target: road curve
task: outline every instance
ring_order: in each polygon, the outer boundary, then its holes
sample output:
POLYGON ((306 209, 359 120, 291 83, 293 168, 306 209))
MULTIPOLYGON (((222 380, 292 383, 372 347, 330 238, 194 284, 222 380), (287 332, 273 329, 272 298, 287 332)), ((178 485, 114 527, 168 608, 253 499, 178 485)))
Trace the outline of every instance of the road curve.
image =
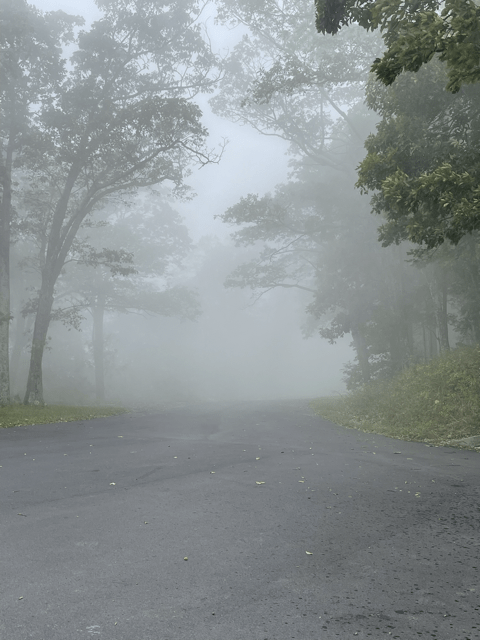
POLYGON ((156 413, 136 413, 85 422, 0 429, 0 477, 1 495, 0 640, 333 640, 339 638, 471 640, 480 638, 480 481, 478 453, 405 442, 337 427, 311 414, 307 400, 189 406, 156 413))

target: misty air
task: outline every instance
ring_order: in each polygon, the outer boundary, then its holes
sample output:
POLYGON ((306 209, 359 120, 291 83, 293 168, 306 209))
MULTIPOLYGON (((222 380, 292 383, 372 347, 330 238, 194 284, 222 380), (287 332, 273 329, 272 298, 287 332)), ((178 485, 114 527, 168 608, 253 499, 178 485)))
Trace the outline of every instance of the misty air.
POLYGON ((94 0, 0 0, 0 461, 2 562, 0 640, 332 640, 339 638, 470 640, 480 637, 479 583, 480 321, 480 5, 478 0, 94 0))

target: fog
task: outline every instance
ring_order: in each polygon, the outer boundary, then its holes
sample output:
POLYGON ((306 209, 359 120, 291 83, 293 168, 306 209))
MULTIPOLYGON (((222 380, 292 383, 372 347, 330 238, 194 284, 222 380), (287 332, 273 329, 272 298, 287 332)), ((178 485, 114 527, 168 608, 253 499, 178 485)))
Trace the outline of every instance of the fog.
MULTIPOLYGON (((223 140, 228 140, 220 162, 193 169, 185 182, 192 188, 187 200, 169 195, 168 186, 162 190, 170 205, 181 217, 192 243, 181 259, 155 275, 144 271, 144 281, 157 292, 177 286, 188 288, 196 298, 198 312, 195 318, 165 317, 163 312, 127 307, 116 312, 114 303, 105 309, 103 333, 104 347, 104 392, 96 396, 93 314, 80 290, 74 292, 75 267, 65 266, 56 287, 56 300, 43 361, 43 383, 45 403, 87 403, 98 401, 138 406, 176 402, 319 396, 344 392, 342 370, 344 363, 353 357, 348 335, 331 344, 314 332, 306 337, 306 307, 312 297, 299 290, 275 289, 264 291, 225 287, 224 282, 233 269, 261 252, 261 242, 253 248, 238 247, 230 237, 232 229, 217 218, 248 193, 266 194, 273 191, 276 185, 287 182, 289 173, 288 140, 262 135, 247 123, 236 122, 214 114, 208 104, 212 94, 199 94, 194 101, 203 109, 202 122, 209 130, 208 146, 217 149, 223 140)), ((12 396, 23 399, 28 374, 34 315, 26 311, 40 285, 40 261, 36 239, 24 236, 13 249, 12 268, 11 388, 12 396)), ((219 25, 215 23, 216 8, 209 7, 204 16, 214 50, 225 57, 248 31, 245 26, 219 25)), ((92 2, 79 5, 69 0, 39 0, 33 4, 42 11, 60 10, 85 17, 87 29, 102 14, 92 2)), ((109 216, 100 210, 96 219, 111 222, 123 205, 131 212, 145 195, 140 192, 114 204, 115 214, 109 216)), ((137 255, 142 252, 141 244, 133 248, 122 245, 133 254, 133 266, 137 269, 137 255)), ((83 233, 84 240, 90 243, 94 234, 91 230, 83 233)), ((74 44, 64 49, 67 56, 76 49, 74 44)), ((94 282, 92 269, 84 276, 94 282)), ((121 282, 122 275, 112 276, 121 282)))
MULTIPOLYGON (((287 302, 283 291, 274 291, 255 302, 250 291, 224 288, 224 279, 242 259, 242 252, 235 249, 232 243, 214 236, 205 236, 198 241, 185 267, 186 273, 176 274, 181 281, 197 292, 202 312, 195 321, 139 313, 106 313, 104 327, 105 351, 105 402, 138 408, 161 406, 187 402, 200 402, 289 398, 309 398, 343 392, 342 367, 351 357, 350 338, 345 338, 332 345, 317 335, 305 339, 302 330, 307 300, 301 292, 289 294, 287 302)), ((95 370, 92 349, 92 322, 87 313, 78 331, 57 321, 50 330, 50 345, 44 357, 45 402, 88 404, 95 401, 95 370)), ((19 369, 12 390, 21 398, 28 372, 27 341, 19 369)))
POLYGON ((369 74, 370 64, 383 46, 376 35, 354 27, 329 39, 316 33, 311 2, 270 4, 228 0, 209 3, 191 24, 187 19, 194 7, 181 2, 176 17, 163 21, 163 12, 149 17, 131 3, 82 3, 81 7, 69 0, 38 0, 34 5, 43 11, 81 12, 86 26, 74 26, 62 53, 68 58, 63 79, 53 78, 49 98, 28 84, 39 70, 34 66, 24 80, 34 147, 19 142, 14 173, 11 273, 10 375, 12 396, 32 402, 105 403, 146 406, 177 402, 332 396, 374 378, 388 377, 411 362, 430 359, 447 340, 469 339, 469 323, 445 329, 462 300, 446 299, 437 255, 409 257, 410 245, 399 241, 378 243, 379 218, 373 215, 369 196, 356 188, 357 170, 366 153, 364 146, 381 118, 364 96, 376 95, 369 74), (127 55, 124 34, 137 19, 142 36, 134 35, 127 55), (112 54, 102 39, 105 28, 119 53, 112 54), (110 74, 116 66, 122 70, 110 86, 110 74), (104 11, 106 23, 97 27, 104 11))

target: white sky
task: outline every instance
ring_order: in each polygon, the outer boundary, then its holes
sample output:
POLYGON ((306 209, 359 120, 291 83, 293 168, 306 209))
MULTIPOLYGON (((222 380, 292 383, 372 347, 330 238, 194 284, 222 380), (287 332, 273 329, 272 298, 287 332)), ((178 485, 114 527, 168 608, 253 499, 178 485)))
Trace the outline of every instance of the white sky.
MULTIPOLYGON (((204 114, 204 122, 210 133, 209 147, 213 148, 220 144, 223 138, 227 138, 229 142, 220 165, 211 165, 194 171, 187 181, 197 194, 196 198, 186 203, 176 203, 175 207, 184 216, 192 237, 195 241, 204 235, 216 235, 223 238, 232 231, 219 221, 214 221, 214 216, 221 214, 230 206, 249 193, 264 193, 273 189, 275 185, 286 180, 288 158, 284 155, 288 144, 278 138, 262 136, 249 127, 237 125, 214 115, 209 108, 207 101, 211 96, 203 96, 200 104, 204 114)), ((93 21, 101 15, 92 0, 84 0, 80 3, 76 0, 35 0, 30 3, 44 11, 60 10, 84 17, 88 23, 93 21)), ((238 38, 238 32, 214 26, 210 19, 208 28, 214 49, 223 49, 233 47, 238 38)))

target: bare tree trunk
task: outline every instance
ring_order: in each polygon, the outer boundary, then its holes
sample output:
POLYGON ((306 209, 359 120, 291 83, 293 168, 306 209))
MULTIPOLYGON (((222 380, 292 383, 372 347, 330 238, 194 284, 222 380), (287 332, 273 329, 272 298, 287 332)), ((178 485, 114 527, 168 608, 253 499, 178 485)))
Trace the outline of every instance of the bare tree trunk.
POLYGON ((393 332, 391 330, 388 342, 389 346, 391 370, 394 374, 400 372, 405 366, 408 355, 402 347, 404 347, 402 337, 403 337, 400 333, 396 334, 395 329, 402 329, 405 327, 395 325, 393 332))
POLYGON ((10 374, 11 390, 12 394, 18 393, 19 381, 18 382, 20 367, 21 355, 23 350, 26 345, 26 336, 27 322, 25 317, 20 312, 15 314, 14 323, 14 332, 13 344, 10 357, 10 374))
POLYGON ((106 299, 105 294, 99 294, 93 308, 93 351, 95 375, 96 402, 99 404, 104 404, 105 400, 104 362, 104 319, 105 303, 106 299))
POLYGON ((436 332, 434 328, 430 328, 429 333, 429 341, 430 355, 430 359, 435 359, 438 355, 438 351, 439 341, 437 337, 436 332))
POLYGON ((422 321, 422 335, 423 355, 425 365, 428 361, 427 340, 427 335, 426 330, 425 321, 422 321))
POLYGON ((45 282, 46 278, 44 273, 38 304, 33 333, 29 374, 28 378, 24 404, 44 404, 43 389, 42 363, 54 298, 53 293, 54 283, 45 282))
POLYGON ((439 334, 440 352, 450 351, 448 323, 448 304, 447 283, 445 270, 442 270, 437 278, 438 286, 436 313, 439 334))
POLYGON ((476 344, 480 343, 480 313, 477 312, 480 307, 480 269, 479 260, 477 254, 477 247, 478 237, 469 236, 467 239, 469 250, 470 259, 468 262, 468 267, 470 279, 472 285, 471 294, 476 302, 475 307, 477 310, 472 319, 472 331, 476 344))
POLYGON ((54 290, 57 279, 65 262, 66 257, 82 221, 89 210, 87 209, 81 211, 82 215, 77 215, 73 220, 68 232, 62 238, 62 227, 67 213, 69 200, 76 180, 81 170, 81 165, 75 162, 71 166, 64 188, 56 206, 49 234, 45 261, 42 271, 42 279, 33 333, 30 366, 24 404, 44 404, 43 390, 42 363, 54 299, 54 290))
MULTIPOLYGON (((4 246, 0 250, 0 406, 10 403, 10 385, 9 362, 9 334, 10 312, 10 290, 9 286, 8 251, 4 252, 4 246)), ((0 227, 0 236, 3 236, 3 228, 0 227)), ((1 237, 0 244, 6 244, 1 237)))
POLYGON ((0 205, 0 406, 10 403, 9 344, 9 328, 11 316, 10 309, 10 244, 11 210, 12 191, 11 182, 12 165, 15 136, 11 129, 7 148, 2 185, 2 197, 0 205))
POLYGON ((397 273, 399 277, 400 289, 401 293, 399 297, 400 313, 402 338, 404 339, 406 348, 404 353, 400 355, 399 364, 399 369, 403 369, 414 357, 414 338, 413 333, 414 331, 412 318, 411 307, 407 293, 405 278, 405 261, 406 257, 405 250, 402 246, 398 245, 397 250, 397 257, 398 263, 397 273))
MULTIPOLYGON (((448 291, 446 270, 437 264, 432 266, 432 276, 430 280, 427 269, 425 272, 431 306, 433 310, 433 314, 435 322, 435 335, 437 335, 438 345, 440 353, 450 350, 449 340, 448 319, 448 291)), ((432 350, 432 357, 435 357, 436 348, 432 350)))
POLYGON ((361 330, 357 327, 352 327, 351 333, 352 333, 353 342, 359 363, 362 374, 362 377, 364 384, 368 383, 370 379, 370 367, 368 357, 368 352, 365 338, 361 330))

